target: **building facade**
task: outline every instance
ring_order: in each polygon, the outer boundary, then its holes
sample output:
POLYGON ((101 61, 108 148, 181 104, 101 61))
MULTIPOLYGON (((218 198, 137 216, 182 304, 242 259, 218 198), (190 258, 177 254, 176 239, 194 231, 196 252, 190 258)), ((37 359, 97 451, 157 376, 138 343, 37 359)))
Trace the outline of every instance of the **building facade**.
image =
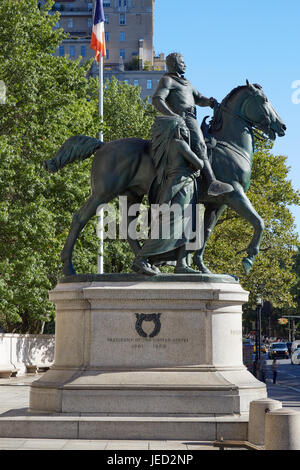
MULTIPOLYGON (((154 12, 155 0, 103 0, 103 4, 105 16, 105 34, 107 54, 104 60, 104 79, 109 79, 113 76, 130 84, 141 87, 141 97, 152 96, 158 81, 165 71, 165 61, 164 54, 155 55, 153 44, 154 26, 154 12)), ((62 28, 69 36, 54 53, 59 56, 67 56, 71 59, 79 59, 86 60, 94 57, 95 53, 90 47, 94 8, 94 0, 60 0, 54 4, 52 10, 60 12, 60 19, 56 25, 57 28, 62 28)), ((94 62, 91 71, 91 75, 97 75, 99 66, 94 62)))

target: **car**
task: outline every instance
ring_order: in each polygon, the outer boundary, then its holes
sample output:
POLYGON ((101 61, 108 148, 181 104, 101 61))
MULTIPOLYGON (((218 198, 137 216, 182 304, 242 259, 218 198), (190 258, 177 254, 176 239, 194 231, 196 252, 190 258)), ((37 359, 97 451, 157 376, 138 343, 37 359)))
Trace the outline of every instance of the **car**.
POLYGON ((291 357, 291 364, 294 365, 300 365, 300 348, 296 349, 293 353, 291 357))
POLYGON ((286 343, 280 342, 275 342, 277 343, 272 343, 269 349, 268 354, 268 358, 271 359, 279 358, 288 359, 289 357, 289 352, 286 343))

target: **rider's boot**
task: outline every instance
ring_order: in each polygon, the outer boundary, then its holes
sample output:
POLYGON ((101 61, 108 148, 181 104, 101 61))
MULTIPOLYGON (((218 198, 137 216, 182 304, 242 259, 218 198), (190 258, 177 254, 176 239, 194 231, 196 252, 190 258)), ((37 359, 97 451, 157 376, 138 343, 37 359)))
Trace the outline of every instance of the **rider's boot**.
POLYGON ((213 172, 209 161, 207 157, 203 159, 204 165, 203 169, 202 171, 208 185, 207 193, 209 197, 210 196, 214 197, 233 192, 234 190, 233 186, 227 183, 225 183, 216 179, 213 172))

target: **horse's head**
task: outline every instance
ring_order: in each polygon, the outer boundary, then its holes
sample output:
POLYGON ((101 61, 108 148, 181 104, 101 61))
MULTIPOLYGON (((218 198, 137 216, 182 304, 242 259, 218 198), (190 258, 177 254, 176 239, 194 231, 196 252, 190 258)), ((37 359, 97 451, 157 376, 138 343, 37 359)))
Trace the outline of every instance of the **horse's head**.
POLYGON ((273 107, 264 93, 261 86, 256 84, 250 84, 247 79, 246 85, 236 87, 225 97, 221 103, 215 110, 214 116, 211 122, 212 132, 221 130, 223 126, 225 117, 224 113, 242 121, 251 128, 258 129, 264 133, 270 140, 275 140, 276 136, 285 136, 286 126, 273 107))
POLYGON ((262 131, 269 139, 274 140, 276 139, 276 134, 280 137, 285 135, 286 126, 275 110, 263 91, 261 86, 256 84, 252 84, 246 81, 247 86, 245 87, 249 93, 241 104, 240 115, 251 123, 253 127, 262 131))

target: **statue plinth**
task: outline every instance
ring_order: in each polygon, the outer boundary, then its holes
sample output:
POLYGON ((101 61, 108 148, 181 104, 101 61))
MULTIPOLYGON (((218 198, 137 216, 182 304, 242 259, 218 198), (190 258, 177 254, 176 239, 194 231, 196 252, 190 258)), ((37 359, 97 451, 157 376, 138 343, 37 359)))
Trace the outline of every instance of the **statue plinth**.
POLYGON ((248 413, 250 401, 266 397, 266 388, 264 384, 256 380, 243 364, 242 355, 242 304, 248 300, 248 293, 242 289, 238 282, 229 276, 213 277, 214 282, 197 282, 195 276, 162 275, 163 282, 142 276, 135 281, 130 274, 110 280, 81 282, 60 282, 50 294, 50 298, 56 305, 56 344, 54 365, 38 380, 32 384, 30 395, 30 410, 63 413, 92 413, 99 416, 142 417, 236 417, 248 413))
POLYGON ((61 282, 50 294, 50 298, 56 305, 56 340, 54 365, 31 387, 30 410, 64 413, 94 413, 130 415, 230 415, 248 412, 250 400, 266 397, 265 385, 255 379, 242 364, 242 304, 247 301, 248 295, 236 281, 230 282, 207 282, 188 281, 187 276, 161 276, 170 281, 152 282, 146 279, 135 281, 130 275, 123 281, 83 282, 75 283, 61 282))

